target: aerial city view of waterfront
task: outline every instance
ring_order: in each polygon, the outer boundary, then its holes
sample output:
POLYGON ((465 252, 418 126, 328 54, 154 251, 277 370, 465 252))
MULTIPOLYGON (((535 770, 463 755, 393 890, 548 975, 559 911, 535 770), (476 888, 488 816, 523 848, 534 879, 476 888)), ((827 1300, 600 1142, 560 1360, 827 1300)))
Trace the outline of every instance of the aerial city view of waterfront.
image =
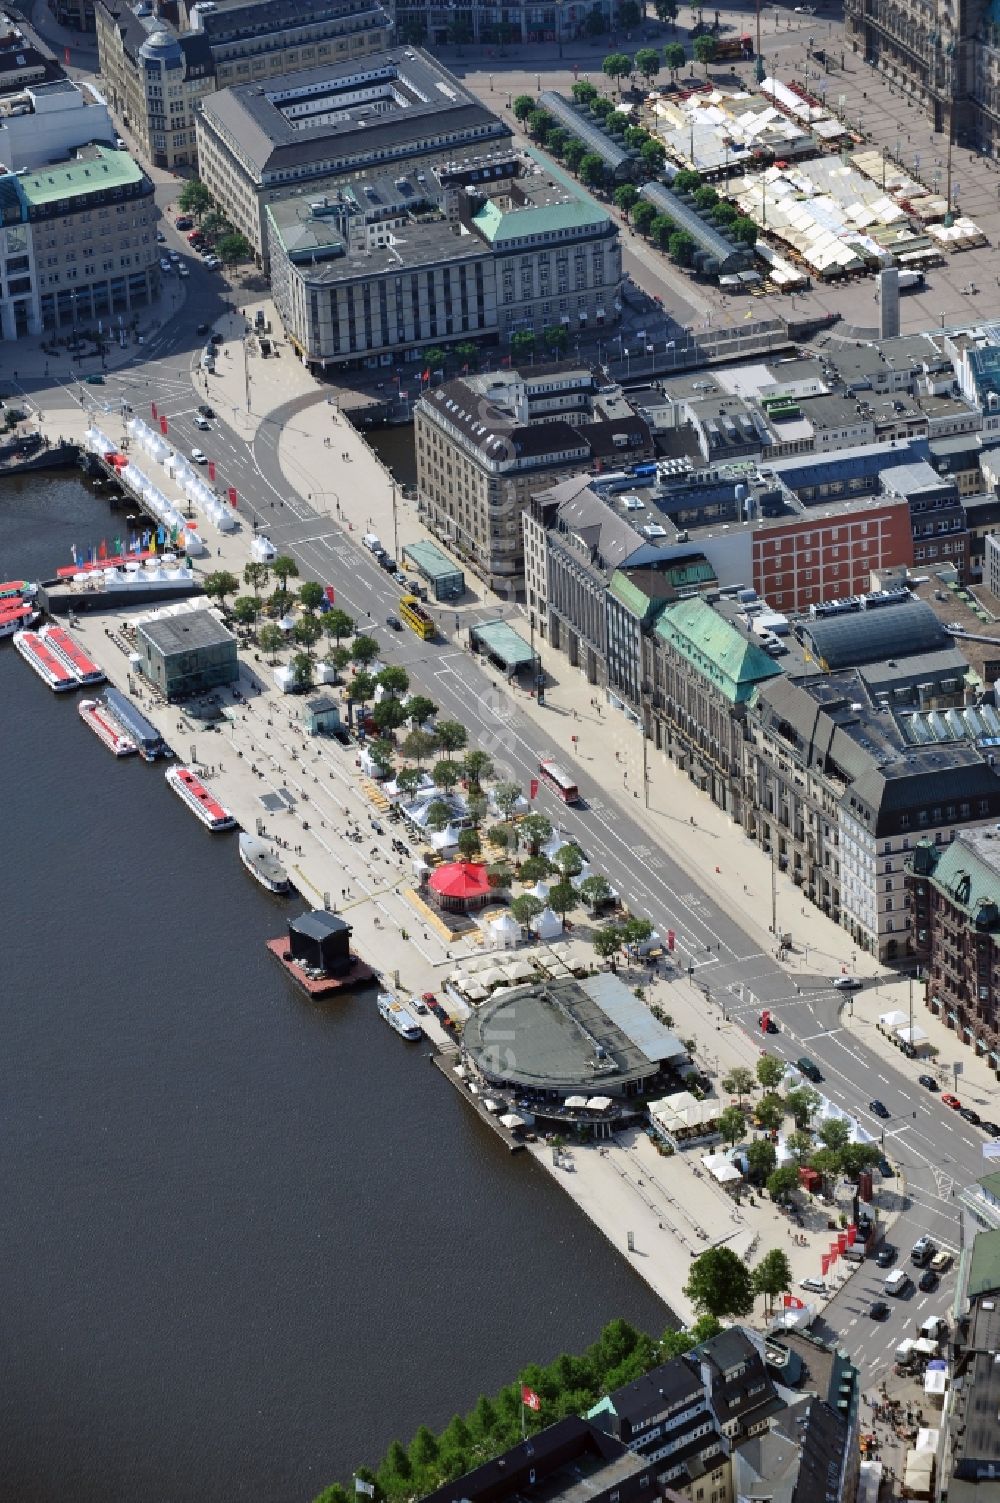
POLYGON ((181 1503, 514 1503, 542 1488, 549 1503, 917 1498, 1000 1503, 1000 1371, 1000 763, 1000 325, 991 306, 1000 193, 985 36, 943 83, 881 18, 830 5, 682 12, 669 0, 463 10, 312 0, 120 7, 0 9, 0 682, 8 712, 0 759, 6 797, 3 1340, 0 1500, 181 1503))

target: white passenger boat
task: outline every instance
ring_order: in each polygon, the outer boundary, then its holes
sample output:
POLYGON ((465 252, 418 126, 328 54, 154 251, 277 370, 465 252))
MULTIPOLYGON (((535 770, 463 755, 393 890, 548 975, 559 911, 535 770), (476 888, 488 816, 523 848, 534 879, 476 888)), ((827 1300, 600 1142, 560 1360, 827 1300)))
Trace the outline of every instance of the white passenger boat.
POLYGON ((377 999, 378 1011, 385 1021, 401 1036, 410 1041, 418 1041, 423 1035, 421 1027, 412 1014, 390 993, 379 993, 377 999))

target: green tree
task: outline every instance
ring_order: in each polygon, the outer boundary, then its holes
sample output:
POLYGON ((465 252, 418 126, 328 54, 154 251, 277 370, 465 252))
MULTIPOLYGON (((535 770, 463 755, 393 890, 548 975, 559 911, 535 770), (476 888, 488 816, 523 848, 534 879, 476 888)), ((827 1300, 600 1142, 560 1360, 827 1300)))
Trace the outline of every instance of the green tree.
POLYGON ((676 228, 674 221, 664 214, 657 214, 650 226, 649 234, 652 241, 662 249, 666 249, 670 239, 676 228))
POLYGON ((357 672, 348 686, 348 698, 350 702, 358 704, 363 711, 365 705, 370 701, 375 689, 375 680, 370 674, 362 670, 357 672))
POLYGON ((235 598, 232 605, 231 614, 238 623, 245 626, 252 626, 256 621, 259 611, 259 601, 253 596, 242 595, 235 598))
POLYGON ((825 1148, 829 1149, 835 1153, 839 1153, 847 1144, 850 1140, 850 1128, 848 1123, 841 1119, 830 1119, 820 1124, 817 1130, 817 1136, 825 1148))
POLYGON ((695 190, 693 197, 694 203, 700 212, 706 213, 713 209, 718 201, 718 195, 715 189, 708 185, 704 185, 695 190))
POLYGON ((574 138, 568 142, 564 152, 564 160, 572 172, 576 173, 586 153, 585 145, 578 139, 574 138))
POLYGON ((316 581, 309 580, 304 582, 299 589, 298 596, 300 604, 308 611, 313 612, 317 610, 325 597, 325 593, 322 586, 316 581))
POLYGON ((692 263, 696 246, 694 239, 688 232, 678 230, 671 236, 668 245, 668 250, 671 260, 682 266, 688 266, 692 263))
POLYGON ((344 637, 349 636, 355 629, 355 623, 352 617, 339 607, 334 607, 323 616, 323 628, 325 633, 334 639, 338 645, 344 637))
POLYGON ((549 130, 545 140, 546 150, 552 155, 561 160, 564 155, 566 147, 572 138, 567 130, 558 127, 549 130))
POLYGON ((657 49, 646 47, 638 50, 635 56, 635 65, 636 69, 648 83, 659 73, 661 65, 661 58, 657 49))
POLYGON ((734 205, 723 200, 719 200, 711 211, 710 218, 723 229, 729 230, 738 216, 738 212, 734 205))
POLYGON ((536 338, 532 330, 519 330, 513 334, 509 342, 513 358, 517 362, 532 356, 535 348, 536 338))
POLYGON ((800 1182, 797 1165, 791 1163, 784 1163, 773 1171, 768 1178, 766 1187, 769 1195, 776 1202, 786 1202, 790 1196, 798 1187, 800 1182))
POLYGON ((632 950, 645 943, 652 937, 652 924, 650 920, 632 915, 627 918, 622 928, 623 941, 632 950))
POLYGON ((516 97, 513 102, 512 109, 515 118, 522 123, 527 120, 537 107, 535 99, 529 95, 523 94, 516 97))
POLYGON ((425 1472, 437 1462, 439 1454, 439 1446, 436 1438, 426 1425, 421 1425, 417 1431, 409 1447, 409 1457, 415 1472, 419 1475, 425 1472))
POLYGON ((815 1151, 812 1134, 806 1130, 798 1129, 790 1134, 785 1142, 788 1151, 799 1166, 805 1165, 815 1151))
POLYGON ((258 637, 259 644, 262 650, 268 654, 272 665, 277 661, 277 655, 285 645, 285 635, 281 628, 274 622, 265 622, 261 628, 258 637))
POLYGON ((653 223, 657 216, 657 210, 650 202, 643 200, 636 204, 631 213, 632 224, 639 233, 644 236, 648 234, 653 223))
POLYGON ((678 71, 684 68, 686 61, 686 54, 683 45, 677 42, 670 42, 664 48, 664 62, 674 80, 678 71))
POLYGON ((741 1105, 743 1097, 752 1091, 756 1083, 754 1072, 743 1066, 736 1066, 731 1069, 721 1082, 722 1089, 728 1093, 736 1096, 741 1105))
POLYGON ((622 947, 623 941, 622 930, 618 925, 608 923, 595 930, 592 936, 592 942, 597 953, 602 959, 611 960, 622 947))
POLYGON ((654 8, 657 19, 664 23, 675 23, 678 12, 678 6, 675 0, 654 0, 654 8))
POLYGON ((750 247, 755 245, 758 235, 758 227, 753 219, 745 215, 737 215, 729 226, 729 230, 736 240, 750 247))
POLYGON ((462 771, 471 788, 481 789, 482 783, 492 777, 494 770, 493 762, 486 752, 477 747, 467 751, 462 761, 462 771))
POLYGON ((551 354, 556 357, 562 356, 566 351, 569 340, 568 330, 561 324, 547 326, 543 331, 543 341, 551 354))
POLYGON ((774 1144, 768 1139, 754 1139, 748 1146, 747 1153, 749 1176, 753 1182, 760 1185, 765 1183, 776 1167, 776 1150, 774 1144))
POLYGON ((346 669, 350 662, 350 654, 347 648, 343 646, 329 648, 324 657, 324 662, 334 669, 338 676, 346 669))
POLYGON ((293 558, 287 555, 278 555, 272 562, 271 567, 273 574, 278 580, 282 591, 287 591, 287 587, 289 578, 297 578, 299 574, 297 563, 293 558))
POLYGON ((563 878, 568 879, 579 875, 583 868, 584 862, 581 848, 570 842, 560 847, 551 860, 553 865, 563 878))
POLYGON ((604 58, 602 65, 603 72, 617 84, 620 96, 622 79, 630 75, 632 68, 632 61, 626 54, 618 52, 610 54, 604 58))
POLYGON ((642 146, 640 154, 643 165, 648 173, 655 175, 661 171, 664 165, 666 153, 662 142, 650 139, 642 146))
POLYGON ((603 123, 616 113, 616 109, 613 99, 601 96, 592 101, 590 108, 591 115, 603 123))
POLYGON ((207 236, 214 237, 224 234, 231 227, 227 217, 216 208, 212 208, 205 215, 201 223, 201 227, 207 236))
POLYGON ((196 216, 200 222, 202 218, 212 206, 212 197, 206 186, 199 179, 191 179, 185 183, 180 192, 178 199, 178 204, 183 213, 196 216))
POLYGON ((530 135, 540 142, 544 142, 553 123, 552 117, 545 109, 536 108, 528 118, 526 124, 530 135))
POLYGON ((520 786, 512 781, 503 780, 497 783, 493 791, 493 798, 495 806, 503 818, 509 822, 513 816, 520 796, 520 786))
POLYGON ((841 1159, 838 1151, 823 1147, 814 1150, 808 1161, 808 1166, 821 1176, 826 1191, 835 1183, 841 1168, 841 1159))
POLYGON ((400 699, 407 694, 409 686, 409 676, 403 667, 391 665, 382 669, 376 676, 376 681, 386 693, 400 699))
POLYGON ((713 1315, 719 1319, 749 1315, 753 1307, 754 1296, 750 1272, 742 1260, 731 1249, 724 1246, 717 1246, 708 1249, 692 1262, 689 1277, 682 1291, 697 1309, 713 1315))
POLYGON ((571 94, 574 102, 580 105, 588 105, 598 97, 598 89, 588 81, 581 81, 574 82, 571 89, 571 94))
POLYGON ((737 1107, 731 1106, 724 1109, 719 1115, 718 1126, 723 1139, 731 1144, 735 1144, 744 1132, 746 1124, 743 1113, 737 1107))
POLYGON ((603 159, 596 153, 587 153, 582 159, 579 165, 579 178, 587 186, 597 188, 603 186, 606 174, 606 168, 603 159))
POLYGON ((227 264, 234 264, 252 259, 253 253, 253 247, 247 238, 240 232, 231 231, 219 237, 215 247, 217 255, 227 264))
POLYGON ((474 342, 466 340, 455 346, 455 356, 466 365, 473 369, 477 368, 479 363, 479 348, 474 342))
POLYGON ((639 197, 638 190, 631 184, 625 183, 616 189, 613 198, 614 203, 618 209, 627 215, 638 201, 639 197))
POLYGON ((402 751, 405 756, 420 765, 430 757, 437 748, 436 735, 419 729, 415 729, 409 733, 402 745, 402 751))
POLYGON ((783 1079, 786 1067, 785 1062, 779 1058, 763 1053, 756 1062, 756 1074, 758 1082, 765 1090, 772 1091, 778 1087, 783 1079))
POLYGON ((708 75, 709 67, 716 57, 717 47, 716 38, 707 32, 695 37, 693 44, 693 51, 695 59, 704 65, 706 78, 708 75))
POLYGON ((435 764, 431 774, 436 787, 448 790, 452 789, 459 780, 460 770, 456 763, 448 759, 442 759, 435 764))
POLYGON ((398 1440, 394 1440, 388 1448, 383 1462, 379 1469, 379 1480, 385 1492, 390 1495, 398 1490, 398 1484, 411 1484, 413 1477, 413 1468, 407 1451, 398 1440))
POLYGON ((552 823, 545 815, 538 812, 532 811, 521 820, 518 829, 518 836, 522 844, 526 846, 532 856, 537 856, 541 845, 551 838, 553 831, 552 823))
POLYGON ((520 925, 525 928, 529 927, 531 922, 543 909, 543 904, 533 893, 523 893, 514 898, 510 905, 510 910, 513 916, 520 925))
POLYGON ((692 193, 701 185, 701 178, 699 173, 692 169, 684 169, 676 174, 672 184, 673 190, 679 194, 692 193))
POLYGON ((634 29, 640 24, 642 12, 636 0, 621 0, 618 10, 618 25, 628 32, 634 29))
POLYGON ((882 1156, 881 1149, 877 1145, 857 1143, 849 1143, 840 1151, 839 1158, 841 1171, 849 1180, 856 1180, 863 1170, 876 1168, 882 1156))
POLYGON ((372 711, 372 718, 379 731, 384 734, 388 734, 398 730, 406 720, 405 708, 399 699, 390 695, 384 697, 374 704, 372 711))
POLYGON ((401 792, 407 797, 412 798, 422 783, 423 775, 419 768, 404 768, 396 775, 396 783, 401 792))
MULTIPOLYGON (((459 854, 466 860, 470 861, 480 854, 481 846, 479 834, 474 828, 465 828, 460 831, 457 842, 459 854)), ((453 764, 444 764, 450 767, 453 764)))
POLYGON ((359 634, 353 640, 350 648, 352 661, 363 667, 367 667, 379 657, 379 646, 377 640, 366 634, 359 634))
POLYGON ((437 747, 444 751, 449 760, 454 752, 465 750, 468 743, 468 731, 460 722, 453 720, 444 720, 439 722, 434 733, 437 747))
POLYGON ((628 126, 624 134, 624 143, 630 151, 641 152, 642 148, 649 140, 653 139, 644 128, 636 126, 628 126))
POLYGON ((213 572, 206 576, 203 582, 203 589, 205 594, 210 597, 217 597, 223 605, 227 595, 234 594, 238 587, 238 580, 230 571, 219 570, 213 572))
POLYGON ((491 827, 487 832, 486 836, 488 843, 500 852, 506 852, 509 848, 511 841, 511 832, 508 826, 504 824, 499 824, 491 827))
POLYGON ((322 627, 320 621, 314 616, 305 614, 296 621, 291 634, 298 645, 304 648, 311 663, 315 646, 322 633, 322 627))
POLYGON ((519 874, 522 880, 529 883, 534 883, 540 880, 545 880, 551 873, 551 865, 545 856, 539 855, 527 857, 520 865, 519 874))
POLYGON ((267 583, 269 571, 267 565, 261 562, 250 562, 245 565, 243 573, 243 580, 245 585, 254 591, 255 596, 259 597, 260 593, 267 583))
POLYGON ((304 651, 293 654, 290 663, 293 689, 298 692, 304 692, 311 688, 313 681, 313 668, 311 655, 304 651))
POLYGON ((584 879, 581 883, 579 889, 579 894, 589 908, 595 912, 601 906, 611 900, 613 890, 607 878, 601 875, 595 874, 584 879))
POLYGON ((567 915, 577 904, 578 900, 577 894, 570 881, 563 879, 552 886, 549 893, 548 902, 553 911, 561 916, 564 929, 567 915))
POLYGON ((443 799, 435 799, 428 807, 426 817, 427 828, 436 833, 445 829, 451 821, 451 811, 448 804, 443 799))
POLYGON ((791 1289, 792 1283, 792 1271, 786 1254, 779 1247, 768 1251, 753 1270, 752 1283, 754 1293, 765 1297, 768 1313, 772 1309, 773 1301, 782 1293, 791 1289))
POLYGON ((794 1088, 786 1094, 785 1103, 787 1109, 792 1115, 798 1128, 803 1128, 807 1127, 812 1117, 819 1108, 820 1104, 820 1098, 817 1092, 810 1087, 805 1085, 794 1088))
POLYGON ((312 1503, 354 1503, 354 1499, 350 1496, 345 1488, 339 1484, 334 1484, 321 1490, 312 1503))
POLYGON ((391 740, 380 738, 369 743, 367 748, 369 755, 382 772, 384 776, 388 776, 392 769, 395 753, 395 746, 391 740))
POLYGON ((411 695, 405 700, 406 718, 416 728, 420 728, 436 714, 437 706, 425 695, 411 695))
POLYGON ((755 1120, 761 1129, 770 1132, 776 1131, 780 1127, 785 1115, 785 1106, 779 1095, 772 1093, 767 1093, 756 1107, 755 1120))

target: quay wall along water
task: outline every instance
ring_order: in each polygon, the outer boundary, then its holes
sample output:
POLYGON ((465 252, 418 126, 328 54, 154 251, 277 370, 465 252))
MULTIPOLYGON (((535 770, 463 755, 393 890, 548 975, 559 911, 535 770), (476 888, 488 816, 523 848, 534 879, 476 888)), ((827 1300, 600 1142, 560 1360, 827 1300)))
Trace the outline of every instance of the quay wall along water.
MULTIPOLYGON (((286 913, 242 871, 233 837, 206 833, 164 785, 161 763, 115 762, 74 713, 74 697, 56 698, 0 643, 0 680, 10 732, 0 743, 0 777, 19 792, 7 810, 8 847, 25 855, 5 889, 5 1045, 0 1061, 5 1117, 0 1162, 7 1225, 0 1260, 6 1290, 4 1444, 0 1449, 0 1497, 36 1503, 71 1494, 78 1503, 120 1498, 300 1503, 423 1422, 440 1427, 530 1360, 584 1347, 615 1314, 657 1333, 670 1314, 529 1155, 511 1155, 375 1013, 374 991, 318 1008, 286 982, 263 947, 286 913), (39 853, 59 850, 58 877, 39 853), (399 1351, 415 1381, 399 1384, 399 1351)), ((0 511, 0 554, 9 577, 44 578, 80 543, 113 527, 106 504, 75 477, 4 481, 0 511)), ((87 644, 119 684, 127 661, 98 628, 87 644)), ((202 758, 230 761, 221 735, 196 731, 202 758)))

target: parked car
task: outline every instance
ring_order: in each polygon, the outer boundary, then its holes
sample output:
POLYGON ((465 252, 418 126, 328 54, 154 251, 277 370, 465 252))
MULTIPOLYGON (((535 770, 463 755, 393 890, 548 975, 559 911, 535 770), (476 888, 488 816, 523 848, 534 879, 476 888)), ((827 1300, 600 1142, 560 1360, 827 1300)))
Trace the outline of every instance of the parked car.
POLYGON ((827 1286, 822 1279, 810 1276, 800 1281, 800 1287, 810 1292, 825 1294, 827 1290, 827 1286))
POLYGON ((214 255, 209 255, 205 260, 204 264, 209 269, 216 269, 222 265, 220 258, 214 255))
POLYGON ((1000 1137, 1000 1125, 989 1120, 984 1119, 980 1125, 983 1131, 990 1136, 995 1138, 1000 1137))
POLYGON ((835 989, 842 990, 855 990, 860 988, 863 984, 861 979, 853 975, 841 975, 832 979, 832 984, 835 989))
POLYGON ((941 1097, 942 1103, 951 1109, 956 1111, 960 1110, 962 1104, 959 1098, 951 1093, 943 1093, 941 1097))
POLYGON ((196 328, 196 334, 199 336, 208 335, 210 327, 208 323, 201 323, 196 328))
POLYGON ((973 1109, 963 1106, 958 1109, 958 1115, 964 1120, 974 1126, 979 1126, 982 1120, 978 1113, 973 1109))
POLYGON ((870 1101, 869 1106, 870 1111, 877 1117, 881 1119, 886 1119, 890 1117, 890 1113, 888 1109, 882 1101, 876 1098, 870 1101))
POLYGON ((921 1074, 918 1078, 918 1083, 926 1089, 932 1092, 938 1092, 939 1086, 935 1078, 927 1074, 921 1074))
POLYGON ((176 267, 178 276, 182 279, 189 278, 191 273, 188 267, 182 264, 181 264, 176 267))
POLYGON ((214 331, 211 336, 211 343, 216 346, 220 345, 224 342, 222 334, 214 331))
POLYGON ((180 254, 178 251, 171 249, 168 253, 169 260, 175 264, 180 261, 180 254))
POLYGON ((103 374, 97 373, 89 374, 85 379, 85 384, 92 385, 105 385, 105 379, 103 374))
POLYGON ((939 1281, 939 1275, 931 1269, 927 1269, 921 1276, 918 1282, 918 1287, 921 1292, 933 1292, 938 1287, 939 1281))
POLYGON ((163 244, 166 242, 166 238, 162 231, 157 230, 155 236, 157 244, 163 244))
POLYGON ((169 273, 173 271, 173 266, 170 260, 166 257, 160 257, 160 268, 162 272, 169 273))
POLYGON ((186 215, 181 215, 176 219, 175 223, 178 230, 183 231, 192 229, 193 225, 193 221, 191 217, 186 215))

